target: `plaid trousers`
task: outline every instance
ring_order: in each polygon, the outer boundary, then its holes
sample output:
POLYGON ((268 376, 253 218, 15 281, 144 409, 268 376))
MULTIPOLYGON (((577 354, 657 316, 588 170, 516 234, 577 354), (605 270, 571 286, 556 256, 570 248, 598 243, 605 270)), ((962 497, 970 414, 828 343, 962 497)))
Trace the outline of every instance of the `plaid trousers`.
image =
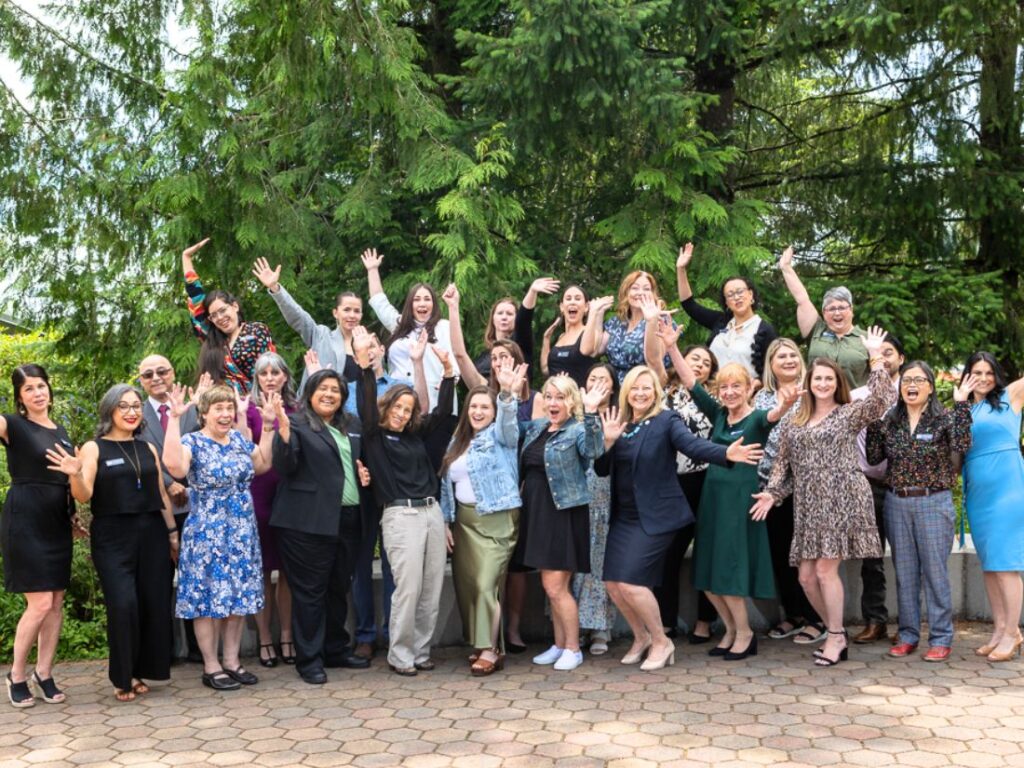
POLYGON ((935 493, 929 496, 901 498, 890 491, 886 494, 884 511, 886 530, 892 553, 896 573, 899 634, 899 642, 917 644, 920 637, 920 593, 923 585, 926 600, 929 628, 929 645, 951 647, 953 638, 952 599, 947 565, 955 535, 955 512, 950 491, 935 493))

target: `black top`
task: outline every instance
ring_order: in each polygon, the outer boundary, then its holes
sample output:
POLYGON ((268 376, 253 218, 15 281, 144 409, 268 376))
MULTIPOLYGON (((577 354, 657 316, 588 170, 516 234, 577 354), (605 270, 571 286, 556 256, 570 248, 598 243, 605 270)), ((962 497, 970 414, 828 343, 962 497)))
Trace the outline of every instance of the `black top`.
POLYGON ((634 478, 633 465, 636 460, 639 443, 625 436, 635 433, 638 429, 637 425, 630 423, 626 428, 623 436, 615 443, 614 470, 616 481, 615 486, 614 507, 616 515, 633 512, 632 516, 636 517, 636 497, 634 489, 634 478))
MULTIPOLYGON (((533 370, 533 353, 534 349, 532 325, 534 310, 520 305, 517 309, 512 339, 520 348, 524 357, 524 362, 530 365, 530 370, 533 370)), ((474 361, 474 365, 479 373, 485 378, 489 378, 491 371, 490 349, 480 354, 474 361)))
POLYGON ((98 463, 91 505, 93 517, 101 517, 159 512, 164 506, 160 491, 161 472, 148 443, 138 438, 128 441, 118 441, 101 438, 95 441, 98 446, 98 463))
MULTIPOLYGON (((732 318, 731 313, 711 309, 700 305, 692 295, 689 299, 682 301, 681 305, 685 312, 699 324, 711 331, 706 344, 710 347, 716 336, 725 331, 728 324, 732 318)), ((778 335, 773 326, 761 317, 761 322, 754 336, 751 352, 751 363, 759 378, 763 378, 763 371, 767 349, 770 344, 778 335)))
POLYGON ((66 474, 48 468, 50 463, 45 452, 59 443, 68 453, 74 453, 74 447, 63 426, 58 425, 54 428, 48 428, 34 422, 18 414, 4 414, 8 427, 8 437, 3 442, 7 449, 7 464, 12 483, 44 484, 69 486, 69 480, 66 474))
POLYGON ((360 379, 361 371, 352 354, 347 354, 345 360, 343 371, 341 372, 343 377, 346 382, 358 382, 360 379))
POLYGON ((585 355, 580 350, 582 332, 574 344, 562 346, 552 346, 549 351, 548 362, 548 376, 554 376, 563 372, 567 373, 577 384, 581 388, 585 388, 587 376, 591 367, 597 362, 597 358, 585 355))
POLYGON ((372 369, 364 369, 362 373, 362 386, 364 391, 362 415, 363 429, 363 451, 372 479, 371 485, 378 505, 386 506, 395 499, 421 499, 439 494, 439 480, 430 458, 425 440, 437 430, 445 428, 449 423, 454 400, 454 378, 443 378, 434 410, 422 419, 418 431, 407 427, 403 432, 394 432, 381 427, 376 395, 376 380, 372 369))

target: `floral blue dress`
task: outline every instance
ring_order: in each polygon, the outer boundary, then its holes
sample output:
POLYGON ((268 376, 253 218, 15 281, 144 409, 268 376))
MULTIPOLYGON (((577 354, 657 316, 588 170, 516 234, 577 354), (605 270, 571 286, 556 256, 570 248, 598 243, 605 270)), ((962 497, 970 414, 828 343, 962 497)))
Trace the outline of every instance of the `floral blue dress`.
MULTIPOLYGON (((628 372, 634 367, 646 364, 644 349, 644 337, 646 326, 646 320, 642 319, 630 332, 628 328, 628 322, 616 315, 606 320, 603 327, 608 336, 606 355, 609 363, 615 369, 620 385, 628 372)), ((667 354, 664 359, 664 364, 667 369, 671 367, 670 359, 667 354)))
POLYGON ((199 432, 187 434, 181 438, 182 444, 190 449, 192 456, 188 475, 190 512, 182 537, 179 564, 179 578, 175 615, 181 618, 220 618, 257 613, 264 605, 262 563, 253 502, 249 487, 255 474, 251 458, 255 445, 232 429, 226 446, 199 432))
POLYGON ((587 471, 587 482, 590 495, 590 550, 591 572, 586 574, 578 573, 573 576, 572 592, 578 603, 580 628, 598 631, 610 631, 615 624, 616 608, 609 598, 602 577, 603 566, 609 528, 611 491, 610 487, 611 477, 598 477, 591 466, 587 471))

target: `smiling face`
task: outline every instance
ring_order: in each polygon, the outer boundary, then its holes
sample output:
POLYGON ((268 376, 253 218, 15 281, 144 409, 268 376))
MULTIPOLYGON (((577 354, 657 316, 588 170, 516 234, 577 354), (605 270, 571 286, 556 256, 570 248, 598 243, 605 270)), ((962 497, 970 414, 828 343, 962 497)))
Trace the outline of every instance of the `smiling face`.
POLYGON ((18 399, 30 415, 46 415, 51 401, 51 396, 49 386, 43 378, 28 376, 18 391, 18 399))
POLYGON ((751 311, 753 302, 753 293, 748 287, 745 281, 741 279, 735 279, 727 281, 723 288, 723 295, 728 309, 737 317, 744 317, 751 311))
POLYGON ((825 324, 832 332, 843 336, 851 330, 853 323, 853 309, 851 304, 841 299, 832 297, 825 305, 822 310, 822 314, 825 324))
POLYGON ((489 395, 481 392, 476 394, 471 398, 467 408, 468 420, 474 434, 489 426, 494 421, 496 413, 495 408, 489 395))
POLYGON ((627 290, 627 299, 630 307, 639 310, 641 302, 644 298, 654 298, 653 286, 650 280, 645 274, 642 274, 634 280, 627 290))
POLYGON ((560 310, 563 316, 565 325, 570 326, 583 323, 587 312, 588 303, 582 290, 576 286, 572 286, 564 292, 560 305, 560 310))
POLYGON ((834 401, 838 383, 835 372, 831 368, 824 366, 815 366, 812 370, 810 378, 810 391, 814 396, 816 402, 828 404, 834 401))
POLYGON ((386 428, 394 432, 402 432, 408 424, 412 416, 415 403, 415 397, 411 394, 403 394, 395 400, 387 412, 385 419, 385 424, 386 428))
POLYGON ((655 404, 656 389, 652 377, 645 373, 637 377, 633 382, 627 394, 627 402, 632 410, 633 422, 644 419, 655 404))
POLYGON ((139 425, 142 419, 142 402, 135 392, 127 391, 122 395, 115 408, 112 415, 112 421, 115 428, 125 433, 132 434, 139 425))
POLYGON ((264 367, 257 375, 257 378, 260 390, 264 394, 272 392, 282 393, 288 376, 281 370, 272 366, 264 367))
POLYGON ((497 304, 492 314, 492 321, 497 338, 506 338, 512 335, 515 326, 516 306, 509 302, 504 301, 497 304))
POLYGON ((235 425, 236 417, 236 407, 234 401, 221 401, 211 404, 204 417, 204 427, 214 438, 224 438, 235 425))
POLYGON ((343 403, 343 394, 339 381, 331 376, 322 380, 311 395, 309 403, 313 412, 326 421, 332 419, 343 403))
POLYGON ((427 287, 421 286, 414 292, 412 300, 412 311, 415 321, 419 323, 426 323, 430 318, 433 312, 434 306, 434 301, 430 291, 427 287))
POLYGON ((601 403, 600 408, 605 408, 610 405, 615 383, 609 371, 604 366, 592 369, 588 375, 585 387, 589 392, 596 386, 605 385, 607 389, 607 393, 601 403))
POLYGON ((553 425, 557 427, 564 423, 569 418, 571 411, 571 403, 568 397, 549 382, 545 387, 543 394, 546 414, 553 425))
POLYGON ((358 297, 348 296, 343 296, 335 308, 332 312, 339 328, 346 334, 350 334, 354 328, 360 324, 363 312, 362 302, 358 297))
POLYGON ((798 380, 801 372, 801 359, 798 351, 788 346, 780 346, 772 357, 771 364, 771 370, 777 382, 781 384, 789 384, 798 380))
POLYGON ((880 352, 883 360, 883 365, 887 374, 892 378, 897 376, 905 359, 891 342, 883 342, 880 352))
POLYGON ((239 306, 236 302, 228 303, 219 298, 215 298, 207 307, 207 315, 210 322, 225 335, 229 336, 235 332, 238 328, 239 324, 238 318, 239 314, 239 306))
POLYGON ((165 357, 158 355, 151 355, 142 360, 139 365, 138 374, 139 382, 147 396, 162 402, 167 397, 170 387, 175 381, 174 368, 165 357))
POLYGON ((992 392, 996 386, 996 380, 993 368, 989 363, 983 360, 978 360, 971 368, 969 373, 974 375, 978 381, 974 394, 977 399, 982 399, 992 392))
POLYGON ((730 413, 737 413, 747 408, 752 392, 752 382, 743 376, 733 375, 719 375, 717 380, 718 390, 718 398, 730 413))
POLYGON ((930 396, 934 390, 924 370, 916 366, 907 369, 902 374, 900 382, 900 395, 909 408, 922 407, 927 403, 930 396))
POLYGON ((684 358, 689 365, 698 382, 702 385, 706 383, 710 375, 712 368, 712 358, 710 353, 706 350, 702 348, 694 348, 687 353, 684 358))

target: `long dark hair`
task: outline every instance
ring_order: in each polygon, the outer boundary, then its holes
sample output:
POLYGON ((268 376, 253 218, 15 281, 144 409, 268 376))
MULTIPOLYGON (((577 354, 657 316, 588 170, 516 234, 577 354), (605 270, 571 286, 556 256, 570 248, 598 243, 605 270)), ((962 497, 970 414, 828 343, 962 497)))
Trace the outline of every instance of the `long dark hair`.
POLYGON ((312 398, 317 389, 325 380, 332 379, 338 383, 341 394, 341 401, 338 409, 328 423, 343 434, 347 434, 348 428, 353 420, 351 414, 346 413, 344 409, 348 394, 348 387, 346 381, 337 371, 330 369, 322 369, 308 377, 301 400, 301 406, 295 417, 304 422, 312 431, 317 432, 322 431, 325 421, 313 409, 311 404, 312 398))
POLYGON ((907 363, 901 368, 899 396, 896 404, 885 418, 886 426, 890 426, 908 421, 907 407, 902 394, 902 378, 909 369, 918 368, 923 372, 931 387, 931 392, 923 413, 930 417, 934 417, 942 415, 946 410, 937 397, 935 376, 933 371, 927 363, 921 360, 914 360, 907 363))
POLYGON ((229 338, 208 318, 210 305, 217 300, 237 306, 237 319, 240 327, 244 320, 241 306, 236 297, 225 291, 217 289, 207 293, 203 301, 203 309, 207 316, 207 334, 201 348, 198 360, 198 374, 209 373, 215 383, 221 383, 225 381, 225 369, 224 360, 230 350, 229 345, 229 338))
POLYGON ((976 351, 966 361, 960 382, 962 384, 964 380, 970 373, 974 365, 979 362, 986 362, 992 369, 996 386, 984 398, 993 410, 1001 410, 1003 406, 1001 396, 1008 384, 1006 373, 994 356, 989 351, 976 351))
POLYGON ((474 432, 469 420, 469 407, 472 400, 476 395, 484 394, 488 397, 497 416, 497 403, 495 391, 486 385, 477 385, 469 390, 463 402, 463 406, 448 449, 444 456, 438 475, 444 477, 453 462, 466 452, 474 436, 474 432))
POLYGON ((584 389, 586 385, 586 381, 594 370, 601 368, 605 369, 611 378, 612 386, 609 396, 609 404, 613 406, 617 404, 619 396, 619 391, 620 387, 616 370, 609 363, 601 362, 593 365, 588 369, 584 381, 584 389))
MULTIPOLYGON (((508 351, 517 366, 526 362, 520 346, 516 342, 509 340, 495 340, 491 346, 491 352, 496 348, 502 348, 508 351)), ((497 380, 497 371, 492 364, 490 373, 488 386, 495 392, 500 391, 500 386, 497 380)), ((522 391, 515 394, 519 399, 524 401, 529 398, 530 388, 528 378, 524 380, 522 391)))
MULTIPOLYGON (((716 356, 707 345, 701 344, 689 344, 681 352, 683 358, 696 349, 704 350, 709 356, 711 363, 708 376, 703 386, 707 389, 711 386, 716 377, 719 367, 718 361, 716 356)), ((668 383, 665 388, 667 394, 672 395, 678 390, 683 388, 678 373, 673 366, 667 371, 668 375, 668 383)))
POLYGON ((392 344, 398 340, 406 337, 417 327, 413 311, 413 300, 415 295, 421 288, 425 288, 430 294, 433 304, 432 312, 424 327, 428 335, 428 342, 436 343, 435 327, 441 318, 439 302, 436 292, 429 284, 418 282, 413 285, 407 293, 398 323, 388 339, 385 350, 389 352, 392 344))
POLYGON ((50 405, 47 409, 52 408, 53 393, 47 372, 41 365, 31 363, 18 366, 13 369, 11 376, 14 398, 18 412, 23 416, 27 414, 27 410, 20 397, 20 389, 26 382, 28 378, 39 378, 43 380, 47 387, 50 399, 50 405))
POLYGON ((728 283, 734 281, 740 281, 744 283, 747 289, 751 291, 752 296, 751 305, 752 310, 756 310, 758 306, 759 296, 758 291, 750 279, 744 276, 734 275, 726 278, 722 283, 720 289, 719 301, 721 306, 724 310, 728 311, 728 306, 725 294, 725 288, 728 283))

